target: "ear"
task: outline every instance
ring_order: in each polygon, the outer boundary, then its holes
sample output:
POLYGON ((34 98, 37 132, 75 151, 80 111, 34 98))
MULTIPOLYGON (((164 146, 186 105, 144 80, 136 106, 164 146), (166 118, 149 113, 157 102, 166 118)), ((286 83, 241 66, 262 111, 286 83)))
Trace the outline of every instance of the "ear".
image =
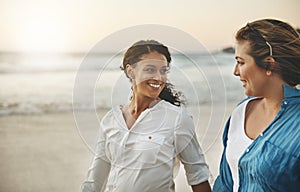
POLYGON ((126 72, 126 73, 130 79, 133 79, 134 77, 133 68, 130 64, 126 64, 125 68, 126 72))
POLYGON ((274 58, 270 56, 268 56, 264 61, 266 64, 266 70, 270 70, 273 71, 274 70, 276 66, 276 62, 274 58))
POLYGON ((276 67, 276 63, 274 58, 270 56, 268 56, 264 61, 266 64, 266 74, 267 76, 271 76, 273 71, 274 71, 275 67, 276 67))

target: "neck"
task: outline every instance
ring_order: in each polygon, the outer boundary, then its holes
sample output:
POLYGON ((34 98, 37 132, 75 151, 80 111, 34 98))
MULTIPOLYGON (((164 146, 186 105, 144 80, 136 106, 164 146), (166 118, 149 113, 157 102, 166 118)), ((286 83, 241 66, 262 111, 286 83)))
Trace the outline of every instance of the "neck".
POLYGON ((270 113, 274 112, 276 113, 280 110, 281 106, 281 101, 283 100, 284 96, 283 84, 279 84, 281 85, 271 88, 271 90, 267 91, 267 95, 262 99, 263 103, 263 107, 266 112, 270 112, 270 113))
POLYGON ((133 96, 128 106, 129 111, 132 116, 136 118, 145 110, 154 106, 159 100, 159 99, 148 98, 146 97, 140 96, 140 97, 133 95, 133 96))
POLYGON ((266 114, 277 114, 281 107, 281 100, 269 98, 265 98, 262 100, 262 104, 263 110, 264 110, 266 114))

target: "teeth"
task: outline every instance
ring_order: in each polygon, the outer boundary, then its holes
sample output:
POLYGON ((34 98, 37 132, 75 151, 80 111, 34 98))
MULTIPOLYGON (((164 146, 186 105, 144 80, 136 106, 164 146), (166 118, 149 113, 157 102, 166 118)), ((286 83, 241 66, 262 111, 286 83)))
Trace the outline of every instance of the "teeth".
POLYGON ((155 88, 159 88, 161 86, 159 84, 155 84, 149 83, 150 86, 155 88))

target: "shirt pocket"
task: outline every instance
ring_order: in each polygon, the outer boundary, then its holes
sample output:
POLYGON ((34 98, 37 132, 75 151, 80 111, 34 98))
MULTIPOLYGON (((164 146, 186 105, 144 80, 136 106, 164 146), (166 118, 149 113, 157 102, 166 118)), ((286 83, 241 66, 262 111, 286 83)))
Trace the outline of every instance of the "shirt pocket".
POLYGON ((142 135, 138 136, 136 141, 134 150, 137 155, 138 156, 137 161, 143 163, 148 163, 152 164, 156 163, 159 153, 161 150, 165 140, 165 136, 158 134, 150 134, 148 135, 142 135))
POLYGON ((291 173, 293 172, 294 166, 296 162, 296 158, 281 148, 275 145, 268 141, 266 141, 263 146, 261 150, 261 154, 256 154, 252 169, 251 168, 250 177, 255 180, 267 191, 284 191, 290 183, 292 179, 291 173))

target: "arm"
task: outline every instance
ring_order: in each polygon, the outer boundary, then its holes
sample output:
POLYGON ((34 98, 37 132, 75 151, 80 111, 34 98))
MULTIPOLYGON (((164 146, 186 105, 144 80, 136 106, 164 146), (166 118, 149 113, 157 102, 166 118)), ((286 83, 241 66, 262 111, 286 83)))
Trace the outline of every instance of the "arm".
POLYGON ((213 191, 219 192, 220 191, 229 192, 227 191, 232 191, 233 187, 233 182, 231 172, 228 163, 226 159, 226 149, 227 145, 228 133, 231 117, 229 117, 229 119, 227 121, 224 129, 222 138, 223 142, 223 150, 221 160, 219 166, 219 174, 215 180, 213 187, 213 191))
POLYGON ((82 191, 83 192, 103 192, 105 189, 106 184, 108 175, 110 170, 110 164, 109 164, 101 159, 97 158, 94 158, 91 168, 88 171, 88 175, 81 187, 82 191))
POLYGON ((105 150, 105 142, 104 137, 102 131, 100 131, 97 144, 96 146, 95 155, 91 166, 88 171, 87 177, 81 187, 82 192, 103 192, 105 189, 108 176, 108 175, 110 171, 110 164, 108 158, 106 157, 105 150))
POLYGON ((179 119, 178 125, 175 130, 175 144, 176 152, 183 165, 186 172, 186 175, 189 185, 191 185, 194 192, 202 191, 207 192, 205 191, 212 191, 208 182, 209 174, 208 164, 206 164, 202 150, 198 142, 196 134, 192 117, 182 108, 181 116, 179 119))

